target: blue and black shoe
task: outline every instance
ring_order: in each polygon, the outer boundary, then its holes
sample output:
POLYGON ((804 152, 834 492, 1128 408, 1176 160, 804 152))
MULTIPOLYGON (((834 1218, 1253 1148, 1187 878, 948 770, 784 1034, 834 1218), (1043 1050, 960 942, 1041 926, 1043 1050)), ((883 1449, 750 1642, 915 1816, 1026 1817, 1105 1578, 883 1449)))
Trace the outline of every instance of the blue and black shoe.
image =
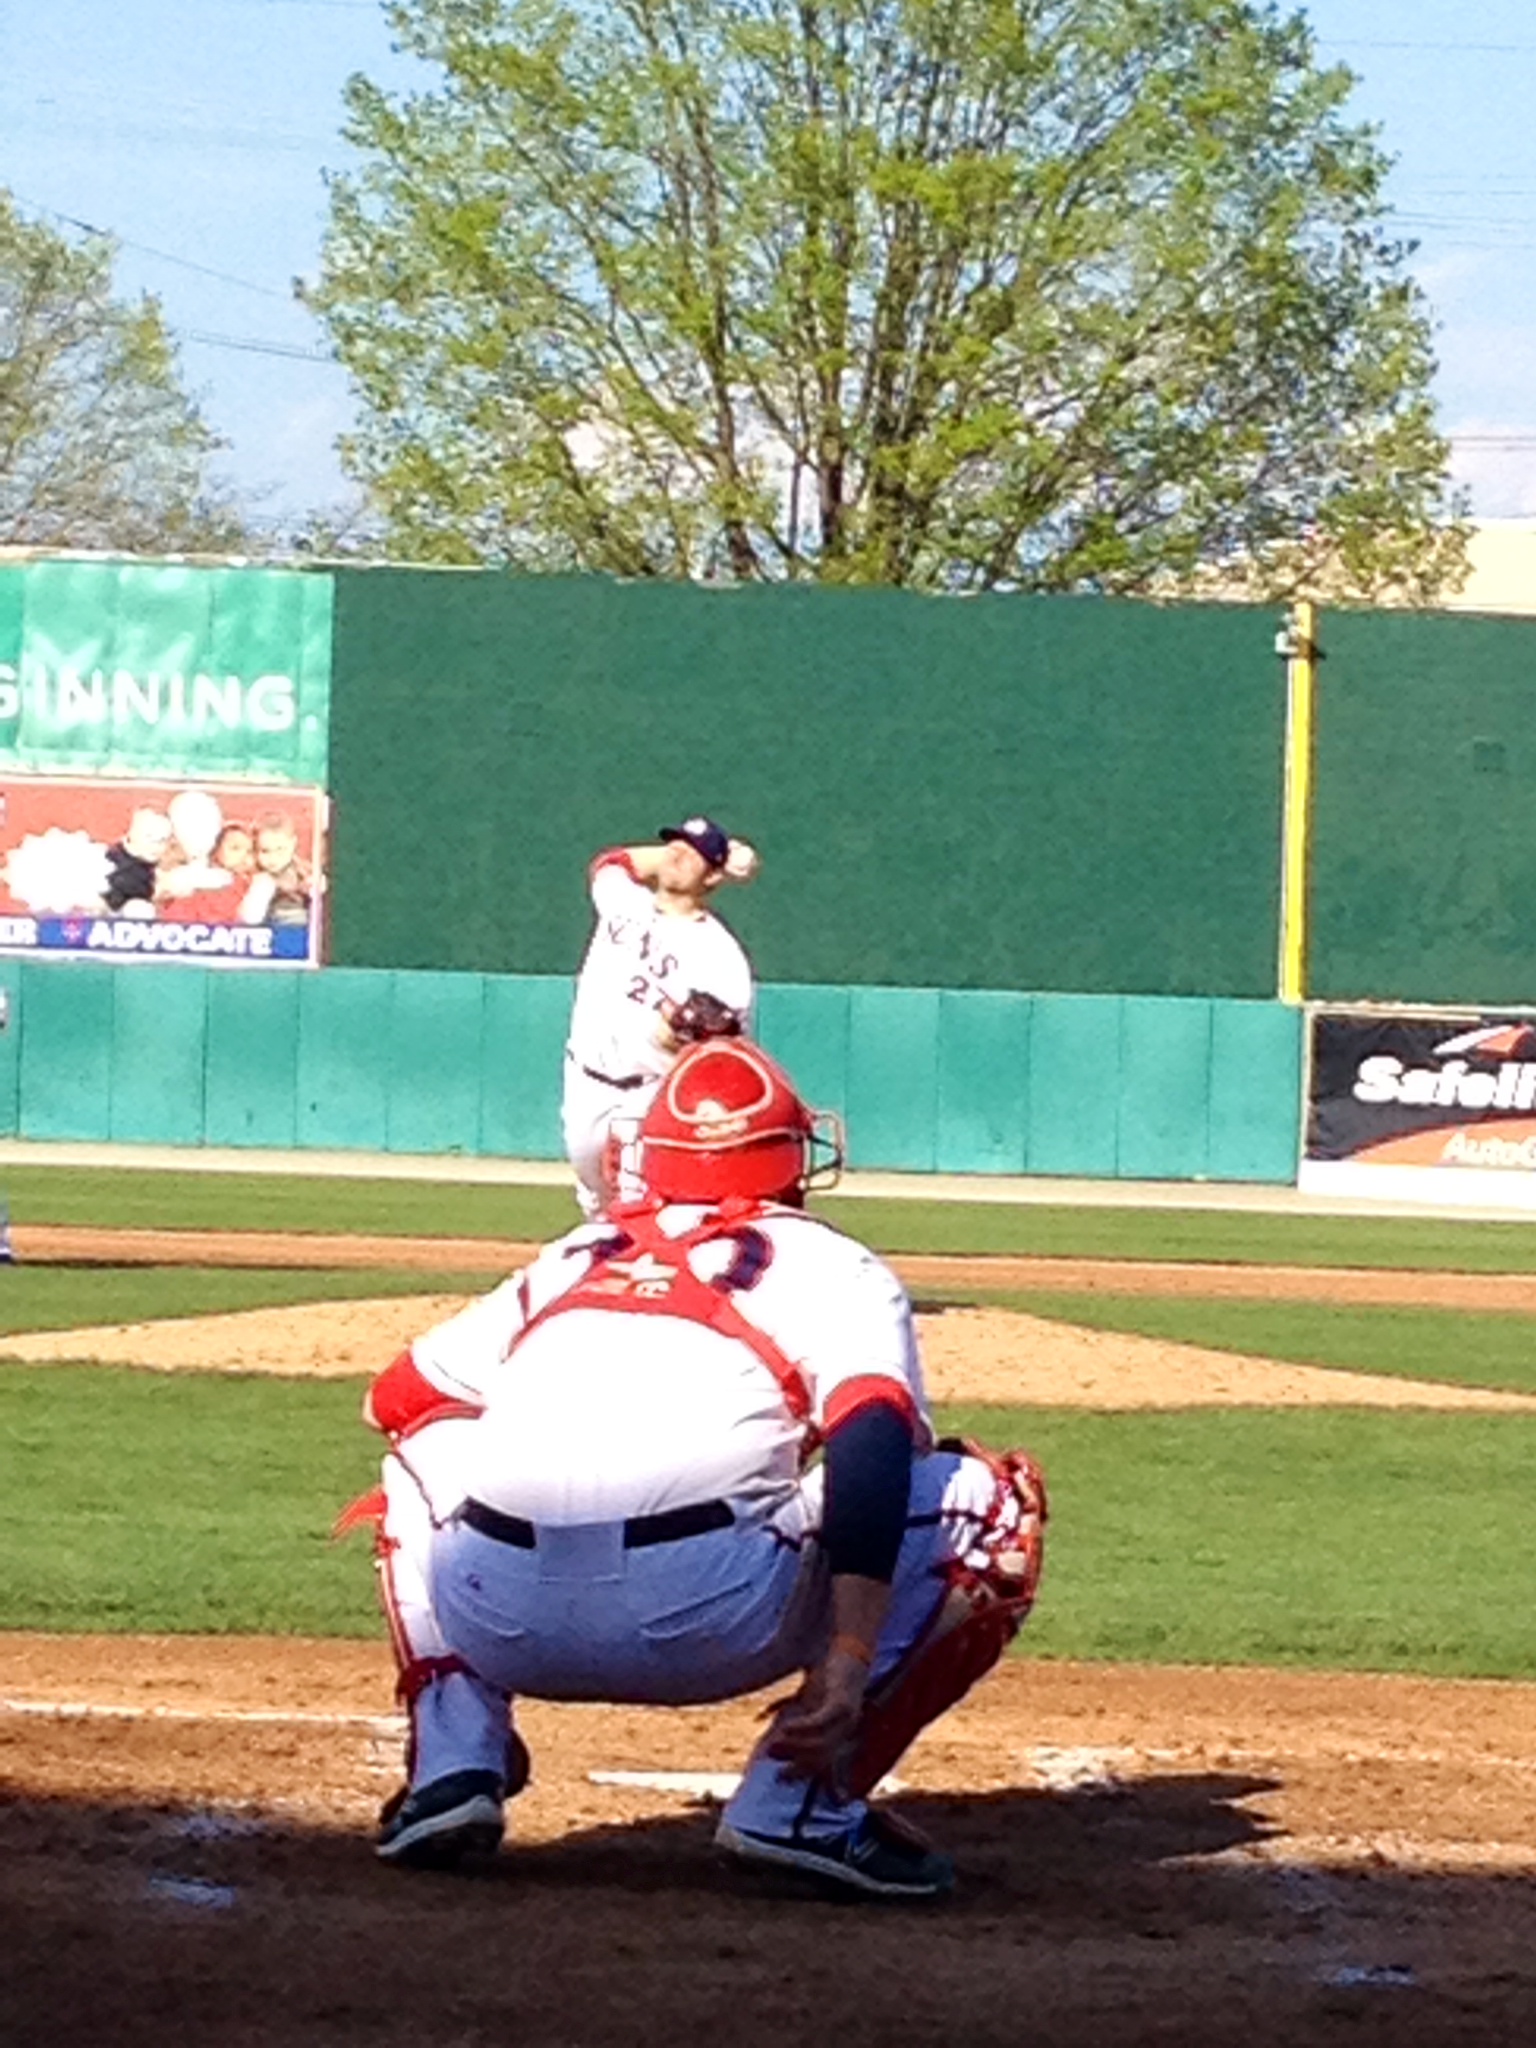
POLYGON ((720 1822, 715 1837, 716 1846, 734 1861, 762 1869, 771 1868, 808 1877, 844 1896, 891 1900, 932 1900, 951 1892, 956 1879, 953 1864, 901 1823, 872 1809, 848 1832, 833 1837, 800 1835, 772 1836, 720 1822))
POLYGON ((375 1853, 385 1861, 410 1868, 449 1869, 466 1860, 485 1861, 497 1854, 504 1833, 503 1782, 496 1773, 480 1770, 454 1772, 414 1789, 397 1793, 382 1811, 375 1853))

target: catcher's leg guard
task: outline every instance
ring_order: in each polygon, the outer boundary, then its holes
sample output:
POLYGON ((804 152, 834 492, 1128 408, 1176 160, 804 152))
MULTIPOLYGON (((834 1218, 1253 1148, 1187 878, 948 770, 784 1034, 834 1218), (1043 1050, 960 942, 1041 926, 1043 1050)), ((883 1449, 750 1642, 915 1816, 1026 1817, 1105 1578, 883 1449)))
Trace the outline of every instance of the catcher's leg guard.
POLYGON ((1048 1511, 1043 1475, 1033 1459, 1024 1451, 997 1453, 969 1441, 946 1440, 937 1449, 959 1454, 968 1462, 959 1469, 969 1498, 964 1504, 947 1501, 939 1522, 948 1553, 935 1566, 945 1588, 926 1626, 892 1669, 871 1686, 842 1789, 852 1798, 863 1798, 894 1765, 920 1730, 956 1702, 992 1667, 1022 1625, 1034 1603, 1043 1561, 1043 1533, 1048 1511))
POLYGON ((409 1717, 405 1772, 412 1787, 464 1769, 493 1772, 513 1791, 527 1778, 527 1753, 509 1731, 509 1695, 480 1678, 453 1650, 441 1631, 430 1596, 428 1568, 433 1530, 430 1509, 412 1474, 396 1456, 384 1459, 385 1515, 377 1531, 375 1557, 381 1600, 397 1662, 399 1695, 409 1717))

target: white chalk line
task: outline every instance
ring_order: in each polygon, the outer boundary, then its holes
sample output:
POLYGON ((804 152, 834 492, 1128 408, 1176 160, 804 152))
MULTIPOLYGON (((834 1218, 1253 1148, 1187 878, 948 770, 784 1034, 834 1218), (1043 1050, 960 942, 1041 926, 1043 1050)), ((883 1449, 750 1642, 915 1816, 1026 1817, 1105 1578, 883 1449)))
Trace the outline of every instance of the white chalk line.
MULTIPOLYGON (((1355 1742, 1293 1752, 1281 1745, 1259 1748, 1239 1745, 1129 1746, 1060 1749, 1044 1746, 1019 1749, 1013 1754, 1039 1779, 1057 1778, 1065 1786, 1114 1775, 1115 1767, 1199 1762, 1249 1766, 1286 1761, 1357 1762, 1364 1759, 1413 1765, 1470 1767, 1525 1775, 1536 1771, 1536 1758, 1392 1744, 1376 1747, 1355 1742)), ((0 1714, 62 1720, 155 1720, 186 1723, 208 1722, 357 1728, 380 1737, 404 1736, 407 1725, 405 1716, 290 1709, 203 1708, 0 1697, 0 1714)), ((648 1779, 656 1789, 679 1789, 656 1784, 665 1773, 638 1773, 634 1780, 648 1779)), ((603 1782, 625 1783, 624 1773, 609 1773, 603 1782)), ((562 1712, 578 1707, 603 1703, 562 1703, 562 1712)))
POLYGON ((26 1700, 0 1697, 0 1715, 30 1716, 56 1720, 133 1720, 196 1723, 216 1722, 240 1724, 305 1725, 324 1727, 355 1727, 380 1737, 403 1735, 406 1725, 404 1716, 294 1710, 248 1710, 228 1708, 191 1708, 46 1700, 26 1700))

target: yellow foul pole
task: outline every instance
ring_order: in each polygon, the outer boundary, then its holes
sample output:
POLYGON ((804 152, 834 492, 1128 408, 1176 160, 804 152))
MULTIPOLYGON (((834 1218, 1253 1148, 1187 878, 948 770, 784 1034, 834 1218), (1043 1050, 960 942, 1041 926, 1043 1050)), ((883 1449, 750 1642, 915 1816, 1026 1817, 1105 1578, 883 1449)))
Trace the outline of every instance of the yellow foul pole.
POLYGON ((1305 998, 1307 881, 1312 789, 1313 743, 1317 661, 1315 604, 1304 600, 1294 604, 1287 640, 1287 694, 1279 990, 1280 1000, 1299 1005, 1305 998))

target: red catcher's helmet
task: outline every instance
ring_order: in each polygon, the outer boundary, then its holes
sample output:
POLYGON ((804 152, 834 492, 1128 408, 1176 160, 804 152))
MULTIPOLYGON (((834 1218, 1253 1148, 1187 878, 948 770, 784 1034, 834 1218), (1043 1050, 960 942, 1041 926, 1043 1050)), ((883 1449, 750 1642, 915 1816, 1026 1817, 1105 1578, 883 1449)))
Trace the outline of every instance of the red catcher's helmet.
POLYGON ((832 1186, 842 1163, 841 1134, 834 1117, 809 1110, 782 1069, 750 1040, 711 1039, 685 1049, 670 1071, 639 1128, 639 1173, 649 1196, 665 1201, 716 1203, 732 1198, 796 1201, 809 1186, 832 1186))

